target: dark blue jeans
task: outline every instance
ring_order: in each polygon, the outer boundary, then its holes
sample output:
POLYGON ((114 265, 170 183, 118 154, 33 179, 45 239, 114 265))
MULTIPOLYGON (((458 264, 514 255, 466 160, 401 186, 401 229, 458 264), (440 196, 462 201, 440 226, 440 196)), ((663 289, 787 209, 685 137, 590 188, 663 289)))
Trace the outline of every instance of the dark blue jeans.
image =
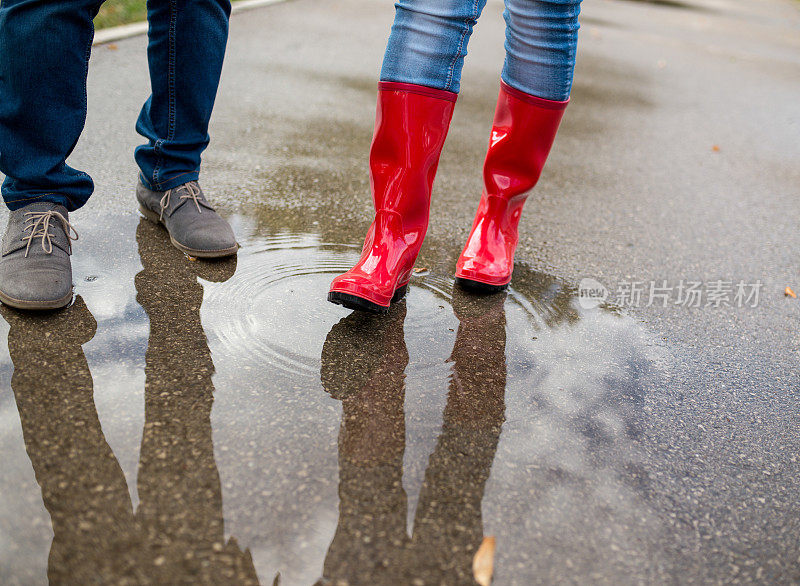
MULTIPOLYGON (((70 167, 65 162, 75 146, 84 127, 86 115, 86 78, 94 31, 92 21, 103 0, 2 0, 0 7, 0 171, 6 175, 2 188, 3 198, 10 209, 17 209, 35 201, 50 201, 62 204, 72 211, 86 203, 95 186, 88 174, 70 167)), ((135 129, 148 141, 136 149, 135 157, 141 171, 141 179, 152 190, 165 190, 198 178, 202 153, 209 143, 208 126, 216 95, 227 41, 231 0, 148 0, 149 35, 148 56, 152 93, 142 109, 135 129)))

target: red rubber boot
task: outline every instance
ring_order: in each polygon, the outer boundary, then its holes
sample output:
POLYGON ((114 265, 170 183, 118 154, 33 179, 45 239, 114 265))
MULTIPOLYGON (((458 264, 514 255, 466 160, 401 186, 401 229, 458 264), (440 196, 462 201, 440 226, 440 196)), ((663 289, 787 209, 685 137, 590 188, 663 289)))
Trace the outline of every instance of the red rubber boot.
POLYGON ((361 257, 353 269, 333 280, 328 297, 329 301, 354 309, 386 314, 391 303, 399 300, 405 295, 412 270, 428 227, 431 189, 457 97, 456 93, 410 84, 391 82, 380 82, 375 129, 370 154, 371 184, 376 215, 366 237, 361 257))
POLYGON ((518 241, 518 224, 524 202, 538 180, 552 145, 568 100, 561 102, 545 100, 517 90, 502 82, 489 145, 484 165, 484 190, 468 241, 457 263, 456 280, 461 286, 490 292, 504 290, 511 280, 515 251, 518 241))

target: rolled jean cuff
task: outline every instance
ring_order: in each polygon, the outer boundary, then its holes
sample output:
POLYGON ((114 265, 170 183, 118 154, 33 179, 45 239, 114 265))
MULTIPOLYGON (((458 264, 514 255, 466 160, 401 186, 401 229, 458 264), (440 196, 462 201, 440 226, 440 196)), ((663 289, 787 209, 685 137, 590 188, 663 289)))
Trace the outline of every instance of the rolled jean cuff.
POLYGON ((453 102, 457 100, 458 94, 450 91, 414 84, 401 82, 387 81, 380 81, 378 84, 379 91, 402 91, 453 102))
POLYGON ((197 181, 199 178, 199 171, 191 171, 178 174, 169 179, 155 183, 148 180, 143 173, 139 173, 140 180, 145 187, 152 191, 167 191, 191 181, 197 181))
POLYGON ((503 80, 501 80, 501 88, 508 94, 515 98, 535 106, 546 109, 555 110, 564 110, 570 102, 569 97, 565 100, 557 101, 545 99, 519 90, 511 86, 503 80))
POLYGON ((85 203, 85 201, 77 204, 65 195, 54 192, 50 192, 37 195, 20 198, 13 198, 3 199, 6 205, 10 211, 15 211, 33 203, 42 202, 47 202, 62 205, 70 212, 75 211, 85 203))

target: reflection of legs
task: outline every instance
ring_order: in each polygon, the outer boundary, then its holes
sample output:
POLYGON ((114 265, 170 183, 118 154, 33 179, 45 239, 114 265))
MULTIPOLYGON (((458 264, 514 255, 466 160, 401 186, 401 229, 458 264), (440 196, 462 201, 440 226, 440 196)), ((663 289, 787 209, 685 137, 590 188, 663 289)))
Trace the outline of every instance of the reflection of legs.
POLYGON ((402 486, 402 468, 405 443, 404 398, 404 370, 409 360, 403 337, 404 304, 393 309, 387 318, 379 322, 353 313, 335 325, 326 339, 322 356, 322 379, 325 389, 343 403, 343 419, 339 437, 340 497, 339 524, 325 561, 324 575, 331 580, 346 580, 348 584, 398 585, 397 574, 401 552, 406 540, 407 499, 402 486))
POLYGON ((504 295, 479 302, 456 291, 453 303, 460 324, 451 359, 454 365, 442 429, 436 448, 430 459, 415 518, 412 551, 414 558, 411 563, 419 567, 427 583, 440 583, 473 584, 471 563, 483 536, 481 503, 497 447, 504 416, 504 397, 506 377, 504 295))
POLYGON ((255 574, 249 552, 241 552, 233 539, 225 545, 220 478, 214 457, 210 416, 214 390, 212 379, 214 367, 200 318, 203 288, 197 281, 198 270, 206 270, 204 277, 216 280, 229 279, 235 268, 235 261, 210 264, 189 261, 163 239, 152 237, 156 227, 142 219, 136 233, 143 270, 136 276, 137 299, 145 309, 150 321, 150 336, 146 354, 145 425, 142 441, 138 482, 140 505, 136 512, 149 546, 163 561, 150 569, 156 583, 177 583, 190 573, 198 583, 255 583, 255 574))
POLYGON ((50 583, 63 584, 116 583, 125 564, 119 554, 135 548, 132 508, 127 485, 120 466, 105 439, 93 400, 92 378, 81 346, 93 337, 97 324, 79 296, 74 305, 61 313, 38 317, 29 317, 5 308, 0 310, 11 327, 8 338, 9 350, 14 366, 12 386, 20 416, 26 448, 42 491, 43 500, 52 520, 54 537, 51 549, 48 572, 50 583))

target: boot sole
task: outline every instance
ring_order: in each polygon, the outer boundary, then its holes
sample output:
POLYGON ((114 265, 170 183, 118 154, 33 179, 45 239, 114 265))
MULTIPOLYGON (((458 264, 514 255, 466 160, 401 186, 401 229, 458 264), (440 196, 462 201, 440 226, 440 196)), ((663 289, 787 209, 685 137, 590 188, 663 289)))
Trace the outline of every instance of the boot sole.
MULTIPOLYGON (((239 248, 238 244, 230 248, 211 251, 205 250, 200 250, 189 248, 175 240, 167 229, 171 242, 175 248, 188 255, 193 257, 204 258, 220 258, 235 255, 239 248)), ((156 213, 148 209, 140 203, 138 208, 145 218, 154 223, 160 225, 166 229, 166 226, 156 213)))
POLYGON ((329 292, 327 299, 330 302, 352 310, 363 311, 383 315, 388 313, 392 303, 396 303, 405 297, 408 287, 408 283, 396 289, 388 307, 385 307, 353 294, 334 291, 329 292))
POLYGON ((455 282, 463 288, 473 291, 487 293, 495 293, 503 291, 508 288, 509 284, 499 285, 494 285, 460 277, 456 277, 455 282))
POLYGON ((61 309, 69 305, 73 298, 73 293, 72 291, 66 296, 60 299, 47 301, 28 301, 12 298, 0 291, 0 302, 7 306, 17 309, 24 310, 41 311, 61 309))

